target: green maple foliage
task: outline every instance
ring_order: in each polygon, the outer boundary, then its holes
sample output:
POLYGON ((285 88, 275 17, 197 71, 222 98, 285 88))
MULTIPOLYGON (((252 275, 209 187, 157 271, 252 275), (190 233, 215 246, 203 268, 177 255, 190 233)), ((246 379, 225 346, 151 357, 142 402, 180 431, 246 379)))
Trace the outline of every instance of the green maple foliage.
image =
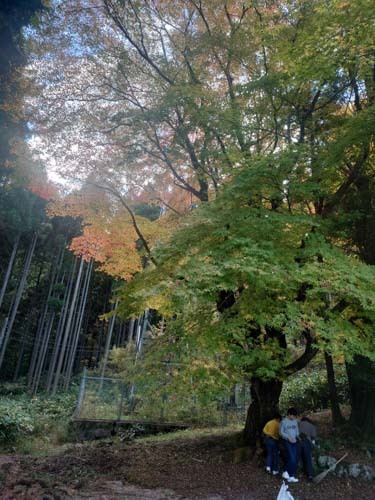
MULTIPOLYGON (((295 203, 292 214, 285 206, 273 211, 262 202, 262 192, 269 192, 268 173, 272 166, 284 165, 283 179, 297 157, 293 151, 252 162, 252 168, 245 168, 228 184, 215 201, 197 209, 191 214, 184 227, 174 235, 173 240, 156 252, 157 268, 147 269, 126 286, 121 301, 123 311, 136 313, 150 307, 171 318, 183 319, 186 332, 183 340, 202 337, 211 345, 213 352, 221 351, 229 368, 248 377, 252 375, 269 378, 282 376, 283 370, 292 360, 293 352, 280 346, 276 340, 267 336, 266 329, 282 330, 289 343, 302 342, 306 328, 311 334, 317 347, 335 354, 343 354, 348 359, 359 353, 372 356, 374 352, 373 324, 375 309, 375 270, 345 252, 335 238, 330 237, 328 224, 321 216, 306 213, 302 204, 295 203), (237 297, 234 303, 223 311, 219 312, 222 293, 229 291, 237 297), (300 298, 301 290, 305 290, 304 299, 300 298)), ((310 189, 308 185, 303 199, 308 199, 310 189)), ((298 201, 303 187, 295 193, 298 201)))

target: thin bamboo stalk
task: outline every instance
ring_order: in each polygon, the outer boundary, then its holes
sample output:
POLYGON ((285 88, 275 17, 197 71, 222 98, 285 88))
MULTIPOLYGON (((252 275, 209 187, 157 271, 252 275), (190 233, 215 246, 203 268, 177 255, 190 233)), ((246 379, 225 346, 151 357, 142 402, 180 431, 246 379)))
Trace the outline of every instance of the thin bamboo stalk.
POLYGON ((73 333, 73 340, 69 357, 69 360, 65 376, 64 389, 68 389, 70 382, 72 374, 73 366, 76 354, 79 338, 82 323, 89 290, 90 280, 92 274, 93 264, 93 259, 91 259, 89 264, 87 267, 85 279, 83 286, 83 291, 81 299, 79 308, 79 312, 77 324, 73 333))
POLYGON ((23 270, 21 279, 16 293, 15 299, 12 310, 4 335, 1 347, 0 358, 0 369, 3 363, 6 350, 10 336, 16 316, 26 282, 28 275, 37 240, 37 235, 38 234, 34 233, 26 258, 23 270))
POLYGON ((70 309, 66 324, 59 357, 56 369, 54 382, 52 388, 52 395, 55 395, 57 390, 65 354, 66 347, 68 340, 76 302, 81 280, 82 273, 84 260, 82 258, 80 264, 76 281, 76 285, 74 291, 70 309))
POLYGON ((20 239, 20 233, 19 233, 16 238, 15 243, 14 241, 12 252, 10 257, 5 275, 0 293, 0 308, 1 308, 4 297, 11 273, 18 248, 20 239))

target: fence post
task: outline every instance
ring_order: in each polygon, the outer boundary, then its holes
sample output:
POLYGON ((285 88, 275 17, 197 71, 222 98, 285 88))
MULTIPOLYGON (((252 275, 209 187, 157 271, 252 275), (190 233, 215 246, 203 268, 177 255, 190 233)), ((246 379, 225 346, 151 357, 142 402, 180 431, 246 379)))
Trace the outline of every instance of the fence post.
POLYGON ((167 400, 167 396, 164 392, 162 395, 162 404, 160 412, 160 421, 163 422, 165 421, 165 404, 167 400))
POLYGON ((80 385, 78 398, 76 411, 75 412, 75 417, 79 417, 81 410, 84 397, 86 381, 87 368, 85 367, 84 367, 82 375, 82 377, 80 385))
POLYGON ((121 419, 123 403, 124 395, 124 388, 121 383, 121 395, 119 405, 118 421, 122 420, 121 419))
POLYGON ((228 424, 228 408, 227 403, 224 403, 223 406, 223 418, 222 423, 223 427, 226 427, 228 424))

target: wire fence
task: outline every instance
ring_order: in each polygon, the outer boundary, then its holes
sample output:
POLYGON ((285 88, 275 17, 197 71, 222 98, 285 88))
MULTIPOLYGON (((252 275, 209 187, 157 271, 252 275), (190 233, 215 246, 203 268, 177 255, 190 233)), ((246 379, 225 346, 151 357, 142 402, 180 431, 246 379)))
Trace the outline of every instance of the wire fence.
POLYGON ((230 393, 223 394, 218 397, 208 399, 190 395, 184 396, 166 392, 150 391, 140 389, 131 384, 118 379, 96 377, 84 375, 81 381, 78 402, 75 414, 75 419, 123 421, 133 422, 180 423, 201 426, 223 426, 241 424, 245 423, 247 410, 250 403, 250 393, 249 386, 245 384, 237 384, 230 393))

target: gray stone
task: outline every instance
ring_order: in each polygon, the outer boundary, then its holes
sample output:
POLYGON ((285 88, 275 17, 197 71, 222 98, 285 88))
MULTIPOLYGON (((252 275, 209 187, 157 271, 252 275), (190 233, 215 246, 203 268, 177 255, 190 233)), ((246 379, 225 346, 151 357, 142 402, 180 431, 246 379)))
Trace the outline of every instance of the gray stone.
POLYGON ((319 456, 317 461, 318 465, 322 468, 328 468, 335 464, 337 460, 333 457, 322 455, 320 456, 319 456))
POLYGON ((360 477, 366 480, 370 480, 375 479, 375 469, 369 466, 363 464, 360 477))
POLYGON ((356 478, 360 477, 362 471, 362 467, 360 464, 354 463, 356 464, 351 464, 348 469, 349 475, 351 477, 356 478))
MULTIPOLYGON (((366 480, 371 480, 375 479, 375 468, 365 465, 357 464, 359 463, 349 464, 344 461, 337 465, 337 466, 332 473, 337 476, 341 478, 348 478, 346 477, 358 478, 366 480)), ((337 460, 333 457, 322 455, 317 458, 317 463, 319 467, 323 469, 327 469, 336 463, 337 460)))
POLYGON ((345 465, 339 464, 335 470, 335 475, 336 475, 341 478, 345 478, 348 477, 349 473, 348 474, 348 469, 345 465))

